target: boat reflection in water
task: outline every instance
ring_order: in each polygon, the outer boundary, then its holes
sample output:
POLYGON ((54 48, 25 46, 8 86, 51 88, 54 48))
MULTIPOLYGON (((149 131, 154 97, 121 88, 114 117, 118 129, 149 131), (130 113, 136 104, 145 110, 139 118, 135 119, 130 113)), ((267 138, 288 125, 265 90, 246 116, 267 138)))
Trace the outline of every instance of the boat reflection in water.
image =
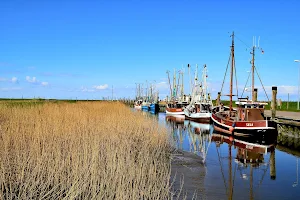
MULTIPOLYGON (((216 146, 219 163, 228 199, 231 199, 235 196, 237 199, 241 194, 238 194, 238 191, 234 190, 234 185, 245 184, 249 189, 249 199, 254 199, 254 189, 258 189, 261 185, 266 174, 269 169, 270 173, 270 177, 273 181, 276 179, 275 156, 275 144, 268 145, 264 145, 252 143, 248 142, 249 141, 235 139, 231 136, 227 136, 219 134, 213 133, 212 136, 212 141, 215 142, 216 146), (228 147, 227 155, 222 155, 221 147, 225 145, 229 146, 228 147), (234 148, 237 156, 233 156, 232 148, 234 148), (228 165, 225 170, 223 169, 224 165, 228 165), (234 196, 234 191, 236 193, 234 196)), ((241 195, 245 198, 245 193, 241 195)))
POLYGON ((212 130, 213 130, 211 125, 209 124, 205 124, 199 123, 192 121, 184 119, 184 115, 179 115, 173 116, 175 115, 171 116, 166 116, 166 120, 170 126, 175 144, 177 148, 177 149, 185 151, 191 152, 203 158, 203 162, 205 162, 209 146, 211 142, 212 130))

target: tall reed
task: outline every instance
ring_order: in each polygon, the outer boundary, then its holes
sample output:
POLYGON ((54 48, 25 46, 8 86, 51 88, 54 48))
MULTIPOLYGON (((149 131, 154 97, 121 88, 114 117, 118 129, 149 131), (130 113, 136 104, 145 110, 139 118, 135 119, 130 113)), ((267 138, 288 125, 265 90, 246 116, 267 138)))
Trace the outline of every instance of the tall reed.
POLYGON ((10 106, 6 103, 0 103, 0 198, 5 199, 168 199, 172 198, 170 194, 170 149, 166 130, 160 127, 157 122, 143 116, 137 112, 133 112, 121 103, 97 102, 80 102, 76 103, 48 103, 26 106, 10 106))

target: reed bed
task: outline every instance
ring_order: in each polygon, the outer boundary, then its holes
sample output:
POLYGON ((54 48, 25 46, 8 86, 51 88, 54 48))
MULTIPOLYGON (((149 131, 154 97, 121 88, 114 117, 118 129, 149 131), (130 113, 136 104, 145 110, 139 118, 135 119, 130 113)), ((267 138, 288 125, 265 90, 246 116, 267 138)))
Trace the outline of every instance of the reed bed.
POLYGON ((55 103, 31 104, 27 106, 14 106, 5 102, 0 104, 0 187, 0 199, 171 199, 170 188, 170 149, 168 135, 165 129, 159 127, 158 123, 148 118, 143 117, 140 112, 133 112, 127 107, 121 103, 99 102, 55 103))

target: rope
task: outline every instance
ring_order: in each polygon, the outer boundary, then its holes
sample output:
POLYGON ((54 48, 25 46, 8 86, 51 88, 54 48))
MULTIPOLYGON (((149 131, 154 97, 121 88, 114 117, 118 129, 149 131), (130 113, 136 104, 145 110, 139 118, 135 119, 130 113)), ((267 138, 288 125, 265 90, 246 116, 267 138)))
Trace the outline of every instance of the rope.
POLYGON ((222 91, 224 84, 225 80, 228 69, 228 68, 230 61, 231 55, 231 51, 230 53, 227 65, 224 77, 221 89, 220 93, 221 92, 222 95, 222 91))
POLYGON ((259 79, 264 91, 266 96, 268 100, 269 101, 270 101, 265 89, 262 82, 257 70, 255 66, 255 70, 257 74, 259 79))
POLYGON ((237 170, 236 171, 237 167, 237 163, 235 166, 235 168, 233 180, 232 193, 232 197, 233 195, 234 189, 233 191, 235 179, 236 172, 237 170))
POLYGON ((218 150, 218 146, 217 149, 218 157, 221 169, 223 180, 225 186, 226 192, 227 196, 228 194, 228 192, 227 185, 225 180, 225 176, 224 176, 222 164, 220 159, 220 155, 218 150))
POLYGON ((248 48, 251 49, 251 47, 250 47, 243 41, 235 35, 235 39, 236 38, 241 42, 248 48))
POLYGON ((243 97, 244 92, 247 85, 250 77, 250 72, 247 79, 247 80, 242 93, 241 97, 243 97))
POLYGON ((237 96, 238 98, 238 88, 237 77, 235 64, 235 60, 233 60, 234 62, 234 70, 236 83, 237 96))

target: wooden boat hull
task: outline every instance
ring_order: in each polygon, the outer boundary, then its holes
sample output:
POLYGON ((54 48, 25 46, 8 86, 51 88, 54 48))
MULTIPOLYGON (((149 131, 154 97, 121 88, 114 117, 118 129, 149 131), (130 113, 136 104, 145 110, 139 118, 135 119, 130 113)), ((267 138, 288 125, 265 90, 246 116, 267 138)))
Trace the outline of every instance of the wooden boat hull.
POLYGON ((211 117, 211 113, 190 113, 186 112, 184 113, 186 118, 191 120, 194 121, 202 123, 210 123, 211 117))
POLYGON ((166 114, 169 115, 184 115, 184 112, 182 108, 168 108, 167 106, 166 110, 166 114))
POLYGON ((276 142, 277 138, 278 132, 277 133, 276 123, 271 121, 266 120, 250 121, 244 121, 234 122, 227 121, 223 121, 214 114, 213 113, 211 118, 213 123, 214 130, 217 132, 225 133, 225 134, 233 136, 236 138, 247 139, 248 141, 260 144, 271 144, 275 142, 276 142))

